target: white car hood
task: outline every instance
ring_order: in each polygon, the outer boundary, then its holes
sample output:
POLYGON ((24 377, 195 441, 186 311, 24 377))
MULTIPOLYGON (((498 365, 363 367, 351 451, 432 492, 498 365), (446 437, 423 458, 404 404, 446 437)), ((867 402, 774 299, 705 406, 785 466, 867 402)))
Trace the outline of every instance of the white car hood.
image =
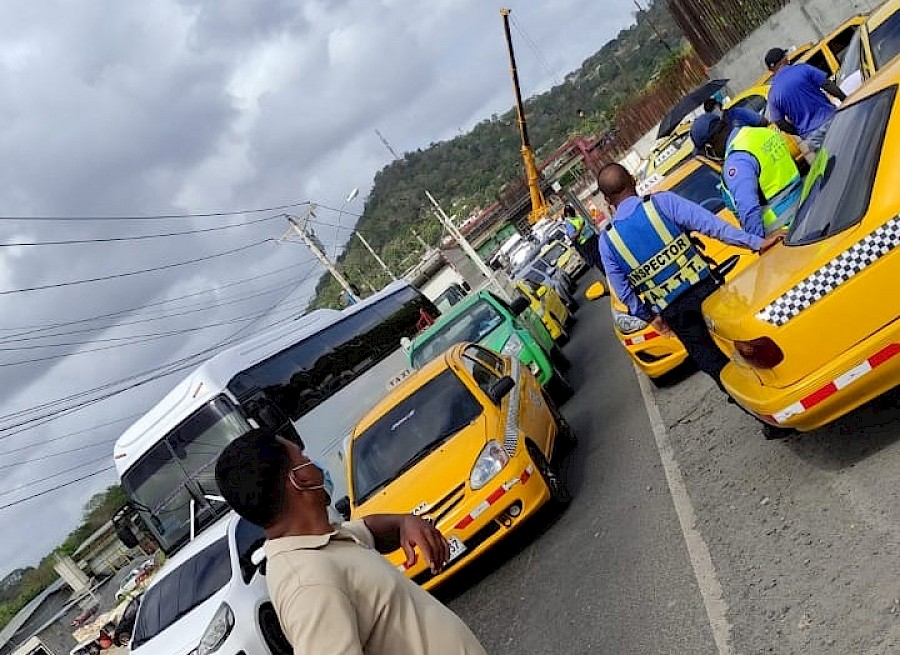
POLYGON ((130 655, 186 655, 197 647, 207 627, 221 604, 226 597, 230 586, 230 582, 215 594, 175 622, 166 629, 136 649, 129 650, 130 655))

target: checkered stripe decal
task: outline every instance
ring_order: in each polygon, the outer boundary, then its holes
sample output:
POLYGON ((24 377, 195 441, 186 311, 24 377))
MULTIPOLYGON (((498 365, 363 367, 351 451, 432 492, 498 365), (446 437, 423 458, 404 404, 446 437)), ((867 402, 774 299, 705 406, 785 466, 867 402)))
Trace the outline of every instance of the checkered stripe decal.
POLYGON ((519 434, 519 428, 518 421, 520 397, 519 380, 520 366, 518 358, 512 358, 510 376, 516 383, 509 396, 506 417, 504 433, 504 448, 510 456, 514 455, 518 444, 519 434))
POLYGON ((891 251, 900 244, 900 217, 895 217, 868 235, 757 313, 757 318, 778 327, 782 326, 790 320, 848 280, 891 251))

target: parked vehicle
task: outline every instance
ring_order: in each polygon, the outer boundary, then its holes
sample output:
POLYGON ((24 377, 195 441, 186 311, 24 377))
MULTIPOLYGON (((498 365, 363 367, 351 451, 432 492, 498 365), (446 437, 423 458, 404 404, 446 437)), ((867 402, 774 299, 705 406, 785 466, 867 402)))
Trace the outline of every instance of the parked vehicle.
POLYGON ((564 241, 559 240, 555 240, 544 245, 537 256, 562 271, 571 278, 576 279, 587 270, 587 263, 581 256, 576 249, 564 241))
MULTIPOLYGON (((422 557, 404 573, 428 590, 458 573, 462 567, 505 538, 549 501, 564 507, 571 497, 553 462, 559 440, 571 437, 565 424, 545 397, 535 377, 515 360, 473 344, 456 344, 401 383, 357 424, 352 433, 347 466, 349 493, 346 502, 354 519, 372 513, 411 512, 431 519, 450 544, 450 564, 435 576, 422 557)), ((385 556, 392 564, 404 569, 405 556, 400 549, 385 556)))
POLYGON ((566 368, 568 364, 539 317, 533 312, 527 299, 519 298, 510 305, 488 289, 474 294, 458 305, 413 340, 408 350, 409 366, 414 369, 422 368, 435 358, 440 356, 458 342, 475 342, 519 360, 558 401, 566 399, 571 393, 571 388, 559 368, 566 368))
POLYGON ((243 653, 247 655, 288 655, 293 652, 281 630, 258 566, 252 563, 252 555, 265 542, 262 529, 231 513, 204 531, 180 550, 163 568, 148 587, 138 609, 129 652, 133 655, 210 655, 214 653, 243 653))
POLYGON ((849 94, 857 90, 867 80, 872 77, 882 68, 889 64, 900 52, 900 0, 888 0, 868 17, 860 27, 847 48, 843 62, 836 76, 837 81, 844 93, 849 94))
POLYGON ((574 322, 574 318, 564 302, 557 292, 546 285, 538 284, 526 279, 521 279, 515 282, 515 289, 529 300, 531 309, 539 316, 554 340, 559 343, 565 343, 568 339, 567 328, 574 322))
POLYGON ((114 644, 121 647, 126 646, 130 643, 138 610, 144 593, 141 593, 131 599, 126 606, 114 628, 112 635, 114 644))
POLYGON ((900 311, 895 290, 900 268, 900 187, 897 176, 900 164, 900 103, 898 99, 900 59, 896 59, 839 108, 805 183, 803 201, 783 244, 774 247, 712 295, 704 304, 704 314, 714 335, 736 352, 721 374, 722 384, 741 406, 772 425, 809 431, 831 422, 895 387, 900 379, 900 311))

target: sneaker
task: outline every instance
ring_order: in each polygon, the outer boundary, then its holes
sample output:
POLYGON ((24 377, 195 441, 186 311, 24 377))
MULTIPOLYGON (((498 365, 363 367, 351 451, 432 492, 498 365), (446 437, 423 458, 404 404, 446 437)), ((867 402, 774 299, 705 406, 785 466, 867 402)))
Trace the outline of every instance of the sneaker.
POLYGON ((764 422, 762 431, 765 439, 769 440, 782 439, 798 434, 797 430, 793 428, 786 428, 774 426, 764 422))

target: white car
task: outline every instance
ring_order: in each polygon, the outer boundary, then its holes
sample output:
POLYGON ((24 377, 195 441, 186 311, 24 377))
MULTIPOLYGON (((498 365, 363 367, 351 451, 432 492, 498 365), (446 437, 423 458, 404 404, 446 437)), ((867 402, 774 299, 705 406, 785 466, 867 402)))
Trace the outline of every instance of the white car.
POLYGON ((210 655, 214 653, 256 655, 290 655, 292 650, 282 631, 267 592, 265 581, 258 567, 252 563, 252 554, 262 546, 264 535, 260 528, 230 513, 205 530, 167 562, 145 592, 135 623, 130 649, 131 655, 210 655))

